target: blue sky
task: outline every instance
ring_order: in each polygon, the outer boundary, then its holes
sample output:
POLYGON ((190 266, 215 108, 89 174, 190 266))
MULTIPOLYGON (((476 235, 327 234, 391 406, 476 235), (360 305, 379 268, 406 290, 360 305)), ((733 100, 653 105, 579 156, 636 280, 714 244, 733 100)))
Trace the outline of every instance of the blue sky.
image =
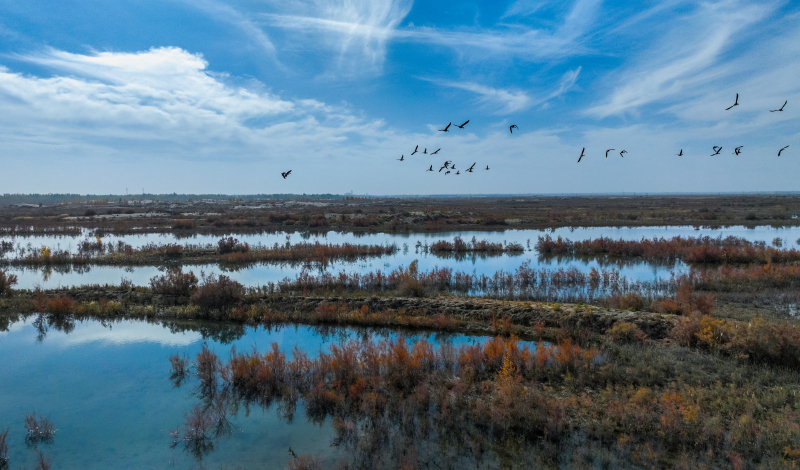
POLYGON ((411 0, 118 0, 0 1, 0 192, 67 192, 90 193, 158 192, 229 193, 318 192, 383 194, 731 191, 800 191, 800 3, 787 1, 631 2, 521 0, 415 2, 411 0), (424 172, 432 164, 435 171, 448 159, 461 171, 473 163, 492 170, 460 175, 424 172), (435 130, 470 119, 468 126, 445 133, 435 130), (409 156, 417 145, 440 154, 409 156), (723 146, 719 156, 711 156, 713 145, 723 146), (740 105, 727 112, 738 92, 740 105), (784 112, 769 113, 789 100, 784 112), (293 175, 284 180, 279 173, 290 169, 293 175), (583 147, 587 155, 576 163, 583 147))

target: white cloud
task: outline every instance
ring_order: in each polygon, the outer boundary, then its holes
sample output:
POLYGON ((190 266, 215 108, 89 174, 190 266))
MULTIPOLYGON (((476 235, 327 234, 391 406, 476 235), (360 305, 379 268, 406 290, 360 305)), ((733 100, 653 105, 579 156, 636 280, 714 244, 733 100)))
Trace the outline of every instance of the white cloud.
POLYGON ((420 79, 438 84, 444 86, 465 90, 480 95, 479 100, 495 110, 499 114, 505 114, 517 112, 528 108, 531 104, 531 99, 525 91, 516 90, 498 89, 472 82, 461 82, 424 78, 420 77, 420 79))
POLYGON ((270 13, 261 15, 269 24, 286 29, 300 31, 301 35, 296 36, 292 39, 299 41, 309 41, 308 32, 317 33, 313 40, 316 47, 322 46, 333 49, 337 56, 336 61, 338 73, 349 75, 380 71, 385 59, 387 43, 392 39, 398 26, 410 12, 414 0, 309 0, 274 4, 282 13, 270 13))
POLYGON ((676 26, 668 29, 655 48, 646 49, 637 64, 614 70, 612 82, 618 83, 609 97, 587 110, 585 114, 602 117, 635 111, 642 106, 681 95, 690 98, 697 98, 701 87, 719 83, 739 72, 723 60, 723 55, 731 50, 737 43, 742 44, 746 38, 753 39, 747 30, 754 24, 766 18, 774 10, 774 5, 753 5, 734 0, 709 4, 702 4, 694 14, 686 18, 675 18, 676 26))

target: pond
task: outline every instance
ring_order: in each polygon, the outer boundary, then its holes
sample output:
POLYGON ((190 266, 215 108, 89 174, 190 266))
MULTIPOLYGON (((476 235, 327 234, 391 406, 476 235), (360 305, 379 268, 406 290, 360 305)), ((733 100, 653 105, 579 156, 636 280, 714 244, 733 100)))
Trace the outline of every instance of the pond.
MULTIPOLYGON (((37 445, 58 469, 110 468, 282 468, 289 459, 289 447, 299 454, 318 454, 328 463, 337 458, 337 448, 331 446, 333 432, 330 420, 317 424, 309 422, 300 406, 291 424, 279 417, 275 409, 250 408, 247 414, 242 408, 232 419, 231 436, 214 441, 213 449, 199 459, 179 446, 171 449, 170 431, 183 426, 184 416, 198 400, 192 380, 177 388, 170 379, 169 355, 179 353, 194 358, 204 344, 226 361, 232 346, 243 352, 255 347, 262 353, 274 342, 288 353, 295 345, 312 357, 332 344, 351 339, 376 340, 396 338, 397 333, 385 330, 291 326, 270 329, 202 322, 151 323, 133 320, 104 323, 92 320, 58 323, 37 320, 37 315, 19 319, 12 316, 0 320, 0 378, 0 431, 10 428, 8 439, 10 468, 34 467, 34 449, 25 442, 24 418, 29 412, 49 419, 58 430, 52 442, 37 445)), ((423 338, 433 343, 448 342, 456 346, 484 340, 465 336, 444 336, 416 331, 405 335, 410 344, 423 338)))
MULTIPOLYGON (((452 269, 470 273, 491 275, 500 270, 514 271, 524 262, 530 262, 532 268, 542 269, 576 268, 586 273, 593 268, 613 267, 619 270, 621 275, 632 280, 649 281, 687 271, 688 267, 681 262, 671 263, 627 262, 620 264, 614 260, 600 258, 584 259, 572 257, 558 258, 540 256, 534 249, 538 237, 548 235, 576 240, 604 237, 615 239, 637 240, 645 238, 697 237, 701 236, 720 237, 736 236, 752 241, 764 241, 770 244, 776 238, 781 239, 783 248, 799 248, 800 227, 777 228, 765 226, 750 228, 739 226, 712 229, 687 226, 663 227, 599 227, 561 228, 553 230, 508 230, 501 232, 466 232, 394 234, 361 234, 330 232, 318 234, 304 233, 285 233, 236 235, 238 239, 253 245, 271 246, 275 244, 296 243, 304 241, 336 244, 345 243, 397 245, 398 250, 395 254, 376 258, 330 263, 327 267, 311 266, 314 271, 322 269, 335 273, 340 271, 361 273, 379 270, 388 272, 418 259, 420 271, 428 271, 435 267, 452 269), (452 240, 457 236, 469 241, 473 237, 497 243, 519 243, 527 250, 521 255, 505 255, 488 257, 472 256, 461 259, 440 257, 426 252, 416 245, 428 245, 437 240, 452 240)), ((117 284, 124 278, 136 285, 148 285, 150 278, 159 274, 163 267, 129 267, 101 266, 77 269, 39 269, 9 268, 18 278, 17 288, 53 288, 92 284, 117 284)), ((296 276, 303 268, 303 264, 263 264, 230 268, 210 264, 201 266, 188 266, 183 269, 210 274, 224 273, 247 286, 258 286, 296 276)), ((104 243, 122 241, 139 248, 150 243, 215 244, 221 237, 203 235, 187 238, 179 238, 171 234, 146 234, 140 235, 104 237, 104 243)), ((0 237, 0 240, 12 241, 19 246, 45 246, 73 251, 84 237, 35 236, 20 238, 0 237)))

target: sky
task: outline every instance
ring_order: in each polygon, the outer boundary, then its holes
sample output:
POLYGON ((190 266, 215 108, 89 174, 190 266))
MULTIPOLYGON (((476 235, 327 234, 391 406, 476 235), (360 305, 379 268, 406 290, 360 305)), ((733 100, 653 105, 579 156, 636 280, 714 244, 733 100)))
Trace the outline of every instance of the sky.
POLYGON ((685 1, 517 0, 416 2, 403 0, 0 0, 0 193, 78 193, 82 194, 193 193, 254 194, 258 193, 455 194, 799 191, 800 185, 800 1, 685 1), (450 175, 437 171, 446 160, 457 165, 450 175))

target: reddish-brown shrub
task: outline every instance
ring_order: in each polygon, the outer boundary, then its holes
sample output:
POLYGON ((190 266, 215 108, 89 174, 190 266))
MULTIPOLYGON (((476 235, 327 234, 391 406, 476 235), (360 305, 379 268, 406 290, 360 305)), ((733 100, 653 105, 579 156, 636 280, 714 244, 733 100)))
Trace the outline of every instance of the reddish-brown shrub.
POLYGON ((196 288, 198 284, 198 280, 193 272, 183 273, 181 267, 168 270, 166 274, 159 276, 155 276, 150 279, 150 285, 153 292, 159 294, 176 295, 189 296, 196 288))
POLYGON ((198 287, 190 297, 190 303, 208 309, 218 309, 227 306, 231 306, 242 301, 245 294, 245 289, 243 285, 227 276, 223 275, 211 275, 203 279, 203 284, 198 287))
POLYGON ((47 311, 54 314, 62 314, 69 313, 73 311, 75 306, 75 301, 71 297, 65 296, 59 296, 47 300, 47 311))

